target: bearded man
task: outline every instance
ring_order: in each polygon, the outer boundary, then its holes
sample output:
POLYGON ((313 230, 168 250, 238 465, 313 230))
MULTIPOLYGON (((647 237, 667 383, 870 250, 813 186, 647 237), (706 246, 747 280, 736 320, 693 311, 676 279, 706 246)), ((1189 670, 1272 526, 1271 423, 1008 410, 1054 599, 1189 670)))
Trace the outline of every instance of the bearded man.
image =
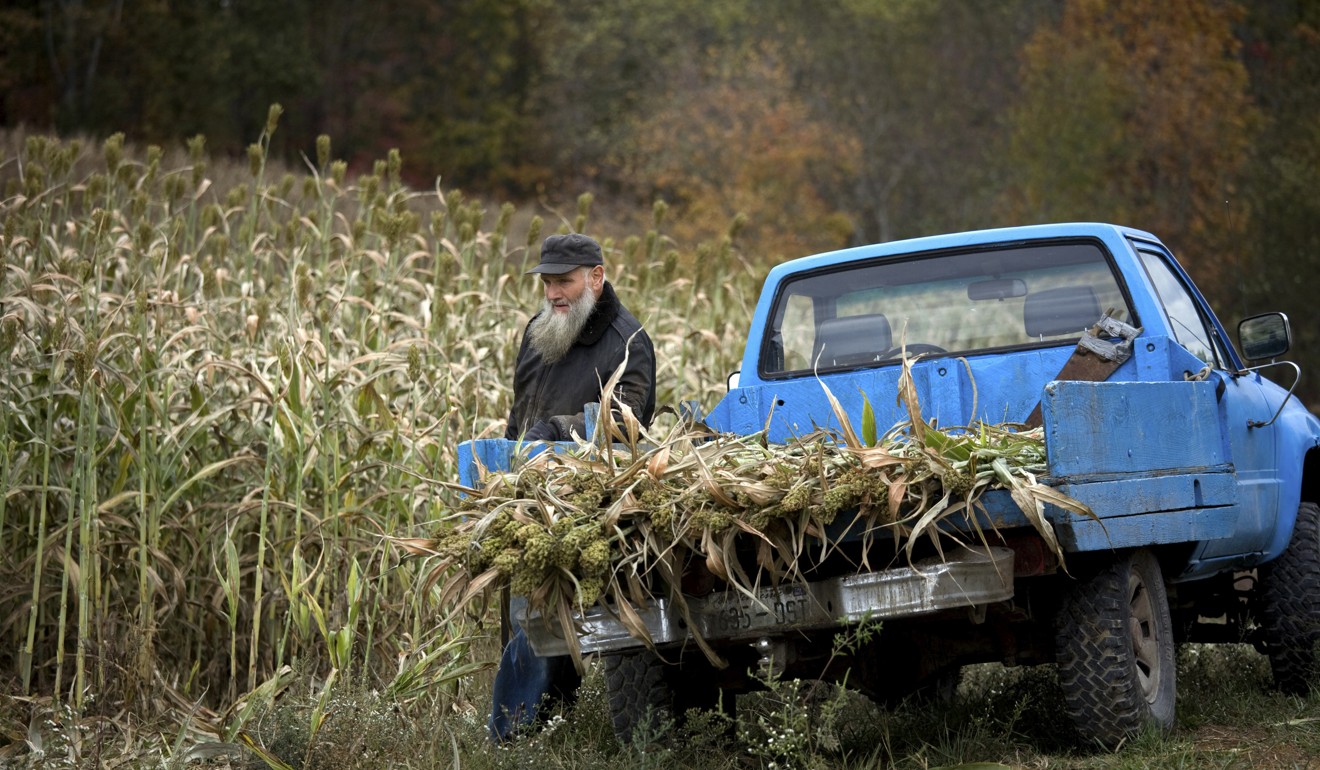
MULTIPOLYGON (((626 366, 612 396, 616 403, 626 404, 642 425, 649 425, 655 409, 655 357, 652 341, 632 314, 621 303, 606 278, 601 246, 588 236, 575 234, 549 236, 542 244, 539 265, 526 272, 541 276, 545 303, 526 328, 515 366, 513 403, 504 437, 524 441, 568 441, 574 434, 586 438, 584 405, 601 401, 602 386, 626 360, 626 366)), ((511 739, 520 727, 534 721, 539 707, 573 699, 580 679, 570 657, 536 657, 519 626, 505 645, 494 685, 494 702, 488 728, 496 741, 511 739)))
POLYGON ((528 323, 516 362, 513 385, 514 399, 504 437, 533 441, 569 440, 573 432, 585 437, 584 404, 600 401, 602 387, 627 356, 627 364, 613 398, 628 405, 643 425, 649 425, 654 411, 655 356, 652 342, 635 317, 619 301, 612 286, 606 280, 601 248, 595 240, 577 233, 548 236, 542 246, 539 264, 527 272, 541 276, 544 292, 543 309, 528 323))

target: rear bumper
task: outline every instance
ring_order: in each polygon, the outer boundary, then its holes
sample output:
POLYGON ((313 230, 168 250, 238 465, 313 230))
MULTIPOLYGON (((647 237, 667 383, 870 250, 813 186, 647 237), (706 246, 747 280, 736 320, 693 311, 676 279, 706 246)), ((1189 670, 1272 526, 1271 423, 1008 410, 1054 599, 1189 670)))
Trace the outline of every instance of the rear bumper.
MULTIPOLYGON (((669 600, 660 599, 638 610, 654 644, 661 645, 682 641, 690 637, 693 626, 706 641, 741 641, 802 630, 817 629, 874 619, 906 617, 947 609, 989 604, 1013 597, 1014 553, 1008 548, 990 547, 949 552, 945 560, 932 559, 911 566, 845 576, 814 582, 760 588, 753 596, 732 590, 687 600, 687 616, 669 600)), ((579 641, 582 653, 617 651, 642 645, 616 617, 597 606, 580 618, 579 641)), ((543 656, 568 654, 569 649, 557 626, 527 612, 525 602, 514 601, 513 617, 523 628, 536 654, 543 656)))

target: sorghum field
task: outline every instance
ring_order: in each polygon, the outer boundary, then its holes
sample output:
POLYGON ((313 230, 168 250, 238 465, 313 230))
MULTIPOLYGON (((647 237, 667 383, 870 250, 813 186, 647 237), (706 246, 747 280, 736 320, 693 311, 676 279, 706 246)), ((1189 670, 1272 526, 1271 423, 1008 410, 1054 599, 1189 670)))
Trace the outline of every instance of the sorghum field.
POLYGON ((353 179, 324 136, 301 169, 268 167, 266 149, 280 117, 275 107, 245 164, 209 159, 201 136, 180 150, 14 134, 0 143, 0 492, 0 766, 17 768, 184 767, 933 767, 979 762, 1036 767, 1303 767, 1320 755, 1319 703, 1268 692, 1269 667, 1249 647, 1183 649, 1179 730, 1100 756, 1069 744, 1050 670, 969 672, 954 704, 883 710, 848 694, 782 681, 739 704, 736 722, 718 715, 689 720, 681 740, 662 746, 619 747, 610 734, 598 673, 590 672, 577 704, 536 737, 496 750, 484 740, 491 667, 498 653, 498 618, 441 607, 425 559, 407 556, 390 538, 435 536, 454 500, 440 482, 456 481, 455 450, 460 440, 502 433, 518 336, 540 299, 539 284, 521 273, 544 235, 573 230, 595 234, 605 243, 610 279, 656 342, 660 406, 694 400, 713 406, 733 369, 766 265, 738 252, 736 221, 722 240, 690 246, 665 238, 666 206, 656 203, 645 232, 617 235, 592 220, 592 199, 535 215, 471 200, 455 189, 411 190, 401 184, 397 152, 353 179))

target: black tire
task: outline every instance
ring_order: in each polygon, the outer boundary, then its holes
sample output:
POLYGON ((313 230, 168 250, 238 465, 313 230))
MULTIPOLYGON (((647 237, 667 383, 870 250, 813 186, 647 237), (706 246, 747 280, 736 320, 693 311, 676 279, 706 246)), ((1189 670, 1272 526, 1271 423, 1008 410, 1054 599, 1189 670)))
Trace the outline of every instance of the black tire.
POLYGON ((634 732, 643 731, 650 737, 658 735, 669 729, 672 722, 672 694, 663 670, 663 664, 652 651, 642 650, 610 654, 604 657, 605 682, 612 727, 616 737, 623 745, 632 745, 634 732))
POLYGON ((1138 551, 1121 556, 1098 573, 1073 587, 1067 594, 1056 617, 1056 652, 1060 683, 1068 714, 1083 740, 1112 748, 1146 729, 1171 730, 1175 717, 1176 681, 1175 647, 1167 595, 1159 563, 1149 551, 1138 551))
POLYGON ((665 739, 672 728, 692 708, 713 709, 720 705, 720 688, 701 662, 685 668, 663 662, 654 652, 644 648, 606 655, 604 659, 605 684, 613 732, 622 745, 632 745, 636 734, 641 734, 648 743, 665 739))
POLYGON ((1316 646, 1320 639, 1320 509, 1313 503, 1305 502, 1300 505, 1290 542, 1281 556, 1260 568, 1261 620, 1266 653, 1270 661, 1276 688, 1288 694, 1307 695, 1314 686, 1318 667, 1316 646))

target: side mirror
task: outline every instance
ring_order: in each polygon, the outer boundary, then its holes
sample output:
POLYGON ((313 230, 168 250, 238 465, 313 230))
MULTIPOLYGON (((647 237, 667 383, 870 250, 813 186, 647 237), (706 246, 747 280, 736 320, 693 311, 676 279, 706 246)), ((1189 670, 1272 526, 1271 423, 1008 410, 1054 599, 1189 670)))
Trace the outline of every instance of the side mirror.
POLYGON ((1244 357, 1252 361, 1275 358, 1287 352, 1291 345, 1291 334, 1289 321, 1284 313, 1268 313, 1241 320, 1238 329, 1239 341, 1244 357))

